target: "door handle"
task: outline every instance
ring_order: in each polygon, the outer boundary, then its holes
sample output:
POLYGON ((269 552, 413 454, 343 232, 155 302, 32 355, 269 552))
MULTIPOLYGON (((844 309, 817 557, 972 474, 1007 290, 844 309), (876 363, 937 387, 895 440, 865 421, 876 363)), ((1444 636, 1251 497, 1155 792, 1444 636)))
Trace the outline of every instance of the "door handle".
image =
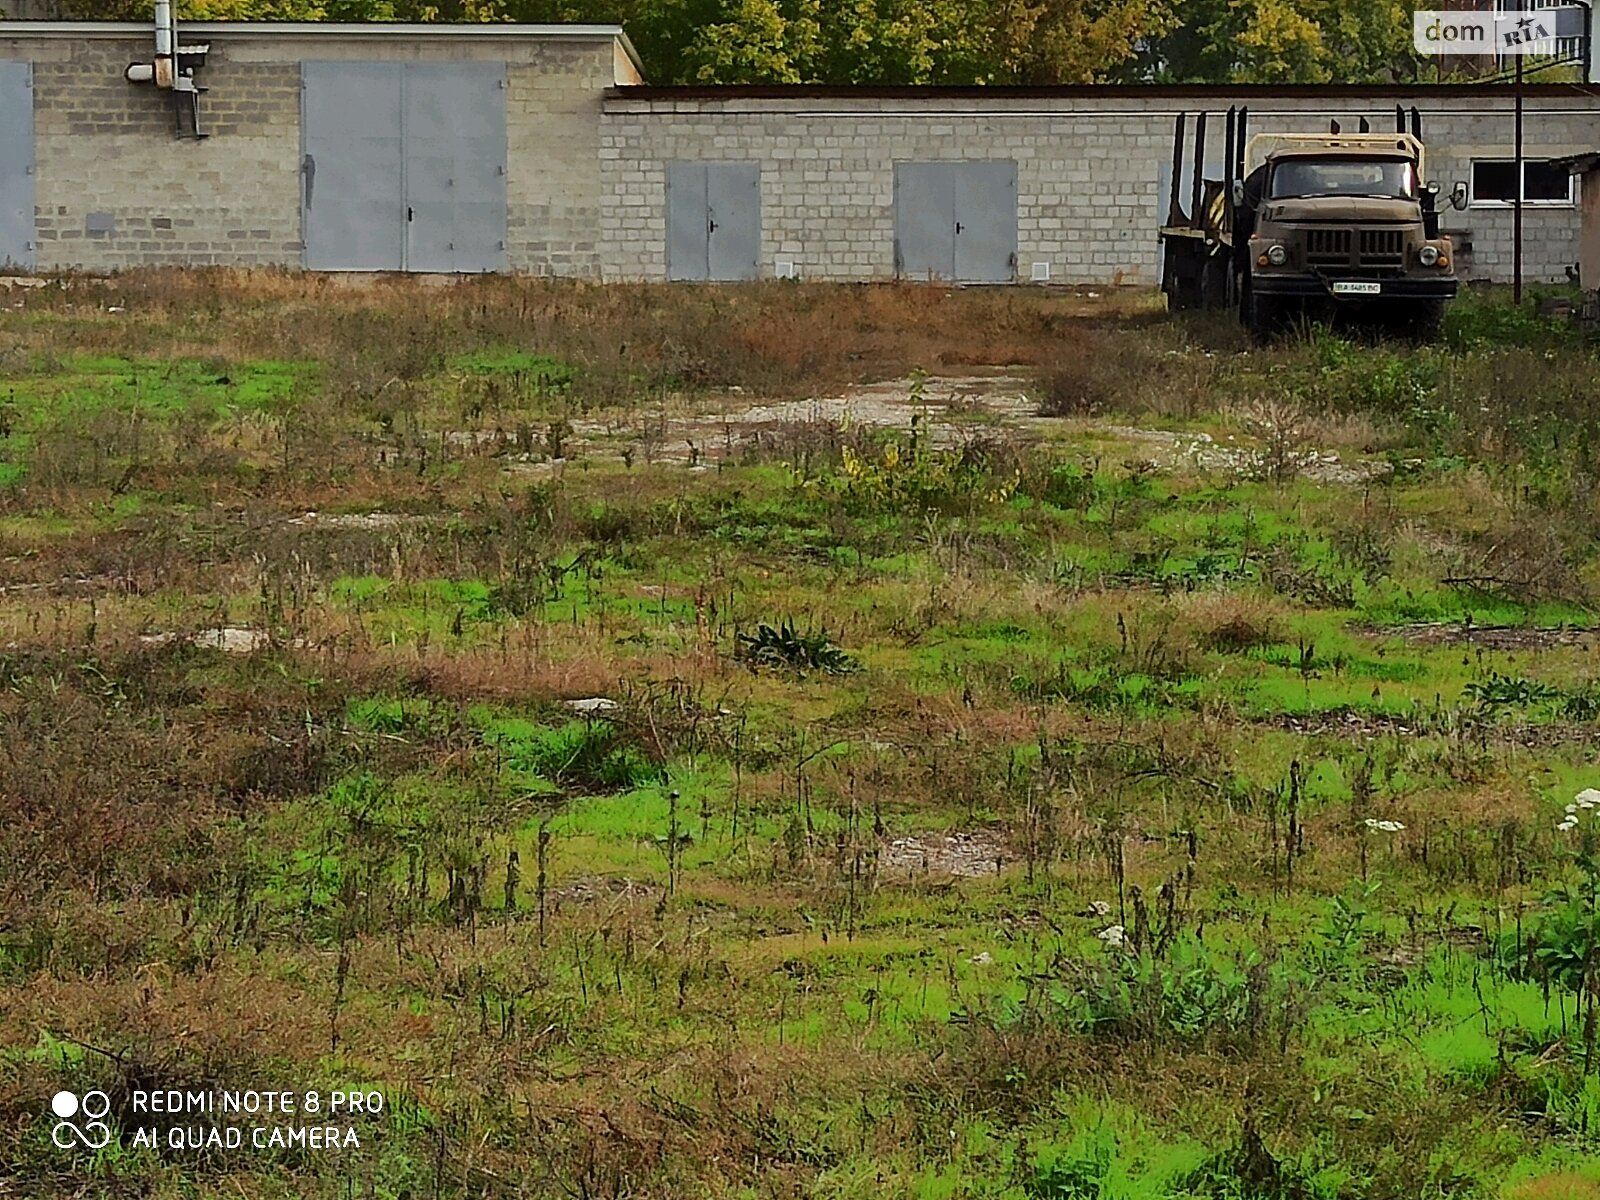
POLYGON ((708 235, 713 234, 716 230, 718 226, 714 218, 708 216, 707 223, 707 227, 708 235))
POLYGON ((956 235, 960 235, 964 229, 964 225, 958 221, 955 224, 955 231, 956 235))
POLYGON ((414 221, 414 208, 408 206, 407 211, 407 222, 409 223, 414 221))

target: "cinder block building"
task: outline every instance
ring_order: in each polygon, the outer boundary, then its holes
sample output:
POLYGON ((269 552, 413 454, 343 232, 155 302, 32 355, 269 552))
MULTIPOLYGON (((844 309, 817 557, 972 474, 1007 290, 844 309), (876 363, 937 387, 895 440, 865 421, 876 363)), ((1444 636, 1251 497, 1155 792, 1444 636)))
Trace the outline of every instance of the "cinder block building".
MULTIPOLYGON (((1247 104, 1253 132, 1323 127, 1330 118, 1392 128, 1396 103, 1420 110, 1432 180, 1469 184, 1469 206, 1445 214, 1465 275, 1504 280, 1511 272, 1513 93, 1505 86, 1242 88, 863 89, 647 86, 625 33, 612 26, 184 24, 178 32, 178 89, 155 88, 137 70, 153 58, 152 28, 140 24, 0 21, 0 261, 21 269, 102 271, 143 264, 268 265, 330 271, 513 272, 613 279, 940 278, 967 282, 1157 283, 1160 271, 1156 230, 1166 210, 1176 114, 1217 113, 1208 160, 1221 164, 1220 112, 1247 104)), ((1600 132, 1600 97, 1582 86, 1540 85, 1525 89, 1524 266, 1527 279, 1561 279, 1576 260, 1580 222, 1572 180, 1549 161, 1592 149, 1600 132)))

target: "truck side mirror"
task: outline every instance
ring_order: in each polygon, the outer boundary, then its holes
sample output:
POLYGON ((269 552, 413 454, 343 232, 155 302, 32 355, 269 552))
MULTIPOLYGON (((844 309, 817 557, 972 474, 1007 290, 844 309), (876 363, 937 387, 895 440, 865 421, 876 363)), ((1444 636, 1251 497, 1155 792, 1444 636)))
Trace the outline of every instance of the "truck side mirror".
POLYGON ((1234 180, 1232 184, 1231 196, 1233 204, 1236 208, 1243 208, 1245 197, 1245 189, 1243 180, 1234 180))
POLYGON ((1468 201, 1468 189, 1465 182, 1458 181, 1453 186, 1450 198, 1451 207, 1458 211, 1466 208, 1468 201))

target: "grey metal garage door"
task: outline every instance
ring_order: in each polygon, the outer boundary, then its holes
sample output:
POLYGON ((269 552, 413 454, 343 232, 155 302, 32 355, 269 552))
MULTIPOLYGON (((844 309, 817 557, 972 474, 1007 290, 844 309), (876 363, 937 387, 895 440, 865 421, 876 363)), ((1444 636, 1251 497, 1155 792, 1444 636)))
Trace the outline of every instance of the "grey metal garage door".
POLYGON ((501 63, 410 63, 405 71, 403 120, 404 180, 408 220, 407 271, 453 273, 497 271, 505 268, 506 212, 506 163, 505 70, 501 63))
POLYGON ((34 262, 34 139, 31 64, 24 62, 0 61, 0 267, 32 268, 34 262))
POLYGON ((305 264, 308 269, 393 271, 404 270, 404 221, 402 98, 403 72, 399 63, 307 62, 302 64, 302 188, 305 264))
POLYGON ((491 271, 504 268, 506 231, 504 66, 496 63, 384 63, 308 62, 303 64, 303 221, 306 267, 318 270, 449 272, 491 271))
POLYGON ((897 273, 908 278, 938 278, 971 282, 1009 282, 1014 279, 1016 256, 1016 164, 1009 160, 900 164, 895 165, 895 252, 897 273))
POLYGON ((668 278, 675 280, 744 280, 758 277, 760 245, 760 167, 753 163, 670 162, 667 168, 667 224, 668 278))

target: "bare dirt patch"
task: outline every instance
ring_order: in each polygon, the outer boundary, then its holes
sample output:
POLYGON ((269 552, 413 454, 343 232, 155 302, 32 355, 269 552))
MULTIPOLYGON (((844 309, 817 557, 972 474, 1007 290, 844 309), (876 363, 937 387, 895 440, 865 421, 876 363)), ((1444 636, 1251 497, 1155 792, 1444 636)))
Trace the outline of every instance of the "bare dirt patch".
MULTIPOLYGON (((1149 446, 1152 460, 1159 469, 1222 473, 1242 477, 1256 477, 1267 473, 1266 456, 1261 448, 1229 442, 1220 442, 1205 432, 1188 433, 1112 424, 1098 426, 1095 432, 1149 446)), ((1285 473, 1319 483, 1356 485, 1387 477, 1393 472, 1390 463, 1364 460, 1345 462, 1335 451, 1309 448, 1290 452, 1282 465, 1285 473)))
POLYGON ((1267 723, 1294 733, 1309 736, 1333 736, 1358 741, 1373 741, 1388 738, 1406 739, 1429 735, 1454 738, 1464 742, 1543 749, 1588 743, 1595 739, 1595 726, 1570 721, 1542 723, 1509 720, 1501 721, 1466 718, 1444 727, 1433 727, 1428 723, 1387 714, 1342 711, 1311 714, 1286 714, 1270 719, 1267 723))
POLYGON ((593 875, 580 877, 547 892, 547 900, 554 904, 588 905, 606 902, 625 904, 636 903, 656 899, 661 889, 654 885, 612 876, 593 875))
MULTIPOLYGON (((559 457, 540 450, 541 439, 527 429, 513 435, 502 429, 452 431, 444 436, 454 447, 501 458, 508 471, 539 476, 559 475, 570 461, 580 458, 675 464, 698 470, 735 460, 753 447, 801 444, 852 430, 916 432, 927 447, 955 448, 988 431, 1029 442, 1062 425, 1060 418, 1039 416, 1037 381, 1017 371, 1001 370, 994 373, 897 378, 850 386, 834 395, 797 400, 748 402, 740 388, 729 389, 718 404, 620 417, 575 419, 562 430, 559 457)), ((1180 432, 1110 423, 1094 423, 1084 433, 1135 443, 1159 470, 1221 473, 1240 478, 1266 474, 1263 450, 1246 442, 1219 441, 1205 432, 1180 432)), ((1387 477, 1393 469, 1386 461, 1346 460, 1330 449, 1305 448, 1292 451, 1278 470, 1319 483, 1356 485, 1387 477)))
POLYGON ((902 836, 891 840, 880 850, 879 867, 884 873, 917 876, 952 877, 979 877, 999 874, 1011 857, 1008 845, 998 833, 987 829, 943 834, 928 833, 902 836))
POLYGON ((623 418, 572 420, 561 438, 561 455, 555 458, 530 447, 529 437, 513 437, 501 430, 452 431, 445 438, 454 446, 503 458, 507 469, 520 473, 559 474, 568 461, 578 458, 664 463, 703 468, 734 459, 761 443, 792 441, 809 430, 838 431, 856 429, 911 432, 914 427, 926 445, 941 448, 957 447, 987 429, 1004 429, 1015 436, 1039 422, 1029 380, 1017 374, 997 373, 923 378, 900 378, 851 386, 835 395, 801 400, 749 402, 740 389, 730 389, 718 403, 677 412, 666 410, 623 418))
POLYGON ((1419 645, 1467 644, 1494 650, 1534 650, 1565 646, 1587 647, 1594 641, 1595 632, 1591 630, 1564 628, 1539 629, 1526 627, 1466 624, 1458 622, 1440 622, 1382 627, 1369 627, 1358 631, 1367 636, 1378 638, 1397 638, 1419 645))
MULTIPOLYGON (((167 632, 144 635, 140 639, 141 644, 159 647, 181 642, 198 648, 218 650, 227 654, 249 655, 279 644, 269 632, 257 629, 227 626, 185 635, 167 632)), ((281 644, 294 649, 303 649, 306 643, 303 639, 295 638, 281 644)))
POLYGON ((292 518, 287 522, 291 526, 348 530, 382 530, 438 523, 445 518, 435 515, 408 514, 385 512, 331 514, 308 511, 298 517, 292 518))

